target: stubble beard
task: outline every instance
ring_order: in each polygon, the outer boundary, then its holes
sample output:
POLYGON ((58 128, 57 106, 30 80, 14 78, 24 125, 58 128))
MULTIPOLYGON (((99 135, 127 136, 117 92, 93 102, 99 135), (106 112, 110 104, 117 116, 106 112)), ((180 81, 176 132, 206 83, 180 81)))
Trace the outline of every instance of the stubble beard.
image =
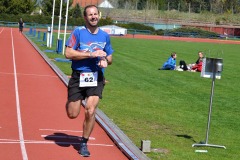
POLYGON ((90 21, 88 21, 88 25, 92 27, 97 27, 98 25, 98 20, 94 20, 93 23, 90 21))

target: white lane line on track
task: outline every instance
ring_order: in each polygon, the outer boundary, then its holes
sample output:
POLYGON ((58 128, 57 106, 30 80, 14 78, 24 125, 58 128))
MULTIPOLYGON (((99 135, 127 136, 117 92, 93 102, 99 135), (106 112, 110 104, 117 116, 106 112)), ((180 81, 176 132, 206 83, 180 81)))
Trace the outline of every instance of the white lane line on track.
MULTIPOLYGON (((78 139, 82 137, 77 136, 69 136, 65 135, 67 136, 53 135, 41 135, 41 137, 45 138, 49 137, 47 138, 53 138, 66 139, 78 139)), ((89 137, 89 140, 95 140, 95 138, 93 137, 89 137)))
MULTIPOLYGON (((25 140, 24 143, 27 144, 57 144, 55 143, 60 144, 74 145, 79 144, 81 143, 71 142, 65 142, 57 141, 59 142, 47 141, 43 141, 29 140, 25 140)), ((18 144, 22 142, 18 140, 8 139, 0 139, 0 144, 18 144)), ((114 145, 110 144, 100 144, 92 143, 88 143, 88 145, 95 146, 111 147, 115 146, 114 145)))
MULTIPOLYGON (((58 76, 47 75, 33 74, 17 73, 17 75, 21 75, 30 76, 45 77, 59 78, 58 77, 58 76)), ((15 73, 0 72, 0 74, 7 74, 11 75, 15 73)))
POLYGON ((0 31, 0 35, 4 29, 4 28, 0 31))
POLYGON ((28 158, 25 145, 24 140, 23 132, 22 127, 21 115, 20 106, 19 96, 18 87, 18 81, 17 76, 16 63, 14 47, 14 43, 12 31, 12 27, 11 30, 12 47, 13 60, 14 72, 14 77, 15 87, 16 103, 17 114, 18 128, 20 143, 20 144, 22 155, 23 160, 28 160, 28 158))
POLYGON ((52 131, 65 132, 83 132, 83 131, 69 130, 65 130, 51 129, 40 129, 38 130, 47 131, 52 131))

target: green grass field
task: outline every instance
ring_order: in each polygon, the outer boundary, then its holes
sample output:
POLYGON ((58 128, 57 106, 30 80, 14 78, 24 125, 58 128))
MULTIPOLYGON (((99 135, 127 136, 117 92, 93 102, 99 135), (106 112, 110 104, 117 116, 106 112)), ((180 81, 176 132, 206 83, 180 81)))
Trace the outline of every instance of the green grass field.
MULTIPOLYGON (((120 37, 111 37, 113 47, 115 51, 113 57, 113 65, 108 67, 105 72, 106 79, 110 82, 105 87, 102 100, 98 106, 139 148, 141 144, 141 140, 150 140, 153 151, 146 155, 153 160, 163 159, 170 160, 230 160, 240 159, 240 153, 239 136, 240 132, 239 85, 239 79, 240 67, 238 67, 240 56, 239 52, 240 50, 240 45, 187 42, 133 39, 128 39, 120 37), (162 71, 158 70, 174 50, 177 54, 177 63, 182 59, 189 63, 193 63, 197 60, 197 51, 204 51, 207 57, 216 57, 223 58, 223 70, 221 79, 215 81, 215 87, 213 101, 211 123, 208 144, 224 145, 227 149, 208 147, 192 147, 192 144, 205 140, 208 116, 212 80, 207 78, 201 78, 200 73, 171 71, 162 71), (202 149, 209 151, 206 153, 196 153, 195 149, 202 149)), ((68 75, 71 74, 70 63, 56 62, 56 65, 68 75)), ((65 57, 61 54, 46 53, 50 58, 61 57, 65 57)), ((39 46, 42 42, 37 42, 35 37, 31 39, 44 51, 46 47, 39 46)))

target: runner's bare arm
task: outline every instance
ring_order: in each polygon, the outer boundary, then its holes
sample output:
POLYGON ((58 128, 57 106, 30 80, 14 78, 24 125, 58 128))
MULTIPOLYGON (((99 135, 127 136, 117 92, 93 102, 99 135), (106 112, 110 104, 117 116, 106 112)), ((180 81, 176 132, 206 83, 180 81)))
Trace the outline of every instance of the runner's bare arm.
POLYGON ((102 51, 103 50, 99 50, 92 52, 83 52, 75 50, 74 49, 70 47, 66 47, 65 57, 68 59, 77 60, 85 59, 87 58, 104 57, 106 56, 106 52, 102 51))

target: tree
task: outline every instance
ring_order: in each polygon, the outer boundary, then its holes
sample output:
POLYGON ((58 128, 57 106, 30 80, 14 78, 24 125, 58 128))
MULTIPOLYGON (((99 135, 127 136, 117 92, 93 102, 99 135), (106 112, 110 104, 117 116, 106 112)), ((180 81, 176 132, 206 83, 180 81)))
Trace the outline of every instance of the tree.
MULTIPOLYGON (((53 5, 53 0, 42 0, 41 4, 43 13, 45 15, 50 16, 52 15, 53 5)), ((61 0, 55 0, 55 6, 54 15, 59 15, 60 11, 60 4, 61 0)), ((67 0, 63 0, 62 7, 62 15, 65 15, 66 13, 67 0)), ((73 0, 69 0, 69 6, 73 6, 72 5, 73 0)))
POLYGON ((72 14, 73 19, 74 18, 78 18, 83 17, 82 14, 82 12, 79 4, 77 3, 75 7, 71 10, 72 14))
POLYGON ((35 1, 31 0, 1 0, 0 3, 0 13, 11 14, 17 15, 18 14, 30 14, 32 13, 34 9, 34 4, 37 2, 34 0, 35 1))

